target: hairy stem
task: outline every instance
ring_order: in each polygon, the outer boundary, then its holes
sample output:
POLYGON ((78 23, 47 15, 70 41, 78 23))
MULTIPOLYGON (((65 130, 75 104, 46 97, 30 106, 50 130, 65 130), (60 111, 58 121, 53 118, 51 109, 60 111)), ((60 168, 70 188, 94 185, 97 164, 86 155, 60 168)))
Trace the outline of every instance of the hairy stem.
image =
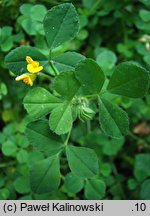
POLYGON ((64 143, 65 146, 67 146, 71 133, 72 129, 72 127, 68 134, 64 143))
POLYGON ((59 74, 55 68, 51 60, 51 51, 50 49, 48 61, 50 66, 51 66, 52 69, 56 77, 58 74, 59 74))

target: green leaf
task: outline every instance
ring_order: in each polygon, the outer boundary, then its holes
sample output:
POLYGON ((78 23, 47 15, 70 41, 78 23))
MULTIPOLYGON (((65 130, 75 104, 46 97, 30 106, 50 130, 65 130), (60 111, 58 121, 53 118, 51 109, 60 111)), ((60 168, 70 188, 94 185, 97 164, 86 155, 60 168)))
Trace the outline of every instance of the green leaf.
POLYGON ((13 41, 12 37, 9 36, 1 45, 1 48, 3 52, 8 52, 13 46, 13 41))
POLYGON ((99 54, 96 59, 96 60, 99 65, 103 70, 105 73, 105 75, 111 75, 111 71, 113 67, 114 67, 117 60, 117 58, 115 54, 111 51, 107 50, 105 50, 99 54))
POLYGON ((84 184, 84 183, 83 179, 77 176, 70 172, 70 174, 69 172, 65 178, 64 184, 68 192, 73 193, 77 193, 83 188, 84 184))
POLYGON ((130 49, 126 44, 120 43, 118 43, 117 46, 117 50, 119 53, 127 58, 130 58, 130 60, 133 55, 133 51, 132 53, 130 49))
POLYGON ((73 121, 71 107, 69 103, 67 102, 64 103, 56 107, 51 113, 49 121, 50 129, 56 133, 56 134, 61 135, 59 134, 64 134, 70 131, 72 127, 72 123, 73 121))
POLYGON ((103 198, 105 194, 106 187, 104 181, 97 179, 90 179, 92 180, 87 180, 85 186, 85 197, 90 200, 98 200, 103 198))
POLYGON ((139 13, 140 16, 144 22, 146 22, 150 21, 150 12, 148 10, 142 9, 141 9, 139 13))
POLYGON ((65 42, 70 40, 74 38, 78 32, 79 26, 79 19, 76 11, 74 7, 71 3, 65 3, 54 7, 50 10, 48 12, 45 17, 44 22, 44 28, 46 36, 46 38, 50 48, 53 49, 59 46, 65 42))
POLYGON ((0 200, 7 200, 9 198, 10 194, 9 190, 5 188, 1 188, 3 189, 0 189, 0 200))
POLYGON ((47 10, 45 6, 43 5, 37 4, 33 6, 30 10, 30 15, 32 19, 38 21, 42 22, 47 12, 47 10))
POLYGON ((83 89, 85 94, 96 94, 100 93, 101 90, 105 80, 104 74, 100 67, 99 66, 94 60, 90 59, 86 59, 82 61, 77 65, 77 66, 75 70, 75 75, 82 85, 82 89, 83 89))
MULTIPOLYGON (((16 135, 16 143, 19 147, 23 148, 27 148, 29 145, 28 139, 23 135, 19 133, 16 135)), ((17 126, 22 127, 20 125, 17 126)), ((23 130, 23 132, 24 132, 24 131, 23 130)))
POLYGON ((8 38, 6 37, 10 37, 12 33, 13 28, 9 26, 5 26, 1 28, 0 27, 1 32, 0 30, 0 43, 2 43, 8 38))
POLYGON ((0 145, 4 142, 7 136, 2 132, 0 132, 0 145))
POLYGON ((68 99, 72 99, 78 91, 80 87, 80 83, 79 82, 75 77, 74 73, 72 72, 64 72, 62 73, 58 76, 56 77, 54 85, 55 90, 61 95, 68 99))
POLYGON ((136 179, 132 178, 128 180, 128 187, 130 190, 134 190, 138 187, 138 183, 136 179))
POLYGON ((128 133, 129 126, 128 117, 125 111, 124 111, 120 108, 117 105, 113 104, 105 99, 101 99, 99 103, 99 119, 101 128, 104 132, 105 133, 110 136, 116 138, 120 138, 124 136, 128 133))
POLYGON ((23 176, 19 177, 15 180, 14 185, 16 191, 21 194, 25 194, 30 192, 30 186, 28 177, 24 178, 26 177, 23 176))
POLYGON ((145 69, 134 63, 130 62, 127 62, 119 64, 116 68, 115 66, 115 68, 112 76, 108 85, 107 90, 111 93, 129 97, 134 98, 143 97, 145 94, 148 88, 149 81, 149 77, 148 73, 145 69), (142 86, 141 84, 142 82, 142 86))
POLYGON ((102 150, 103 154, 110 156, 115 156, 119 151, 122 147, 124 143, 124 141, 125 141, 123 137, 118 139, 111 138, 111 139, 106 136, 107 135, 102 134, 99 139, 100 139, 100 145, 102 146, 102 150))
POLYGON ((55 155, 56 154, 61 151, 62 147, 63 149, 63 144, 61 138, 56 135, 50 131, 49 127, 48 122, 47 120, 40 120, 38 121, 29 123, 27 126, 26 131, 26 135, 31 145, 37 149, 38 150, 44 152, 49 156, 55 155))
POLYGON ((149 65, 150 65, 150 55, 148 54, 149 55, 145 55, 143 58, 145 63, 149 65))
POLYGON ((7 95, 8 92, 7 87, 5 83, 0 82, 0 96, 5 95, 7 95))
POLYGON ((110 176, 110 174, 112 170, 112 168, 110 164, 108 163, 103 163, 100 168, 101 172, 102 175, 106 177, 109 176, 110 176))
POLYGON ((65 53, 64 53, 58 56, 52 57, 53 63, 55 67, 56 67, 59 72, 70 71, 74 69, 77 64, 81 61, 85 59, 86 58, 82 55, 78 53, 74 52, 67 52, 65 53))
POLYGON ((36 119, 40 118, 44 116, 49 113, 61 103, 61 100, 52 95, 52 94, 45 89, 40 87, 37 87, 28 92, 28 93, 25 97, 23 103, 25 108, 30 115, 36 119))
POLYGON ((2 144, 2 151, 4 155, 8 156, 12 156, 16 153, 17 149, 17 147, 15 143, 10 140, 8 140, 2 144))
POLYGON ((142 183, 140 194, 141 199, 146 200, 150 200, 150 179, 148 179, 142 183))
POLYGON ((23 163, 27 163, 28 161, 28 159, 29 155, 27 151, 23 149, 22 149, 17 153, 16 157, 18 161, 18 162, 22 164, 23 163))
POLYGON ((86 178, 90 178, 96 176, 94 175, 98 175, 99 169, 98 157, 97 156, 95 152, 91 149, 83 147, 67 146, 66 151, 68 161, 69 165, 70 168, 72 172, 76 175, 80 177, 86 178))
POLYGON ((96 0, 89 0, 91 1, 87 0, 83 0, 83 6, 89 10, 91 10, 91 9, 96 2, 94 1, 96 0))
POLYGON ((42 152, 34 150, 35 151, 29 152, 28 163, 30 165, 32 165, 38 161, 40 161, 44 159, 44 156, 42 152))
POLYGON ((28 46, 21 46, 11 51, 5 58, 5 63, 7 66, 9 70, 10 70, 17 75, 19 75, 27 72, 27 67, 26 56, 30 56, 33 60, 38 61, 43 67, 47 62, 47 58, 36 48, 28 46))
POLYGON ((149 167, 150 161, 150 154, 140 154, 136 156, 135 160, 134 171, 134 175, 138 181, 142 181, 148 177, 150 177, 150 171, 149 167))
POLYGON ((145 5, 148 6, 150 6, 150 4, 149 0, 138 0, 141 2, 145 5))
POLYGON ((39 23, 36 21, 31 19, 30 16, 22 16, 18 18, 18 22, 22 27, 27 34, 32 35, 36 35, 37 33, 37 27, 39 24, 41 25, 43 24, 39 23))
POLYGON ((30 171, 30 178, 31 188, 33 192, 39 194, 46 193, 50 193, 56 190, 57 190, 58 187, 60 183, 60 173, 59 160, 58 156, 52 156, 54 157, 50 157, 41 161, 36 162, 31 168, 30 171))
POLYGON ((21 5, 20 9, 19 7, 20 12, 24 15, 27 15, 28 17, 30 9, 34 6, 31 4, 26 3, 26 4, 21 5))
POLYGON ((20 8, 20 10, 23 15, 18 17, 17 21, 23 28, 26 32, 27 34, 32 35, 44 35, 43 20, 46 14, 47 10, 45 7, 45 6, 39 4, 35 5, 29 4, 23 4, 20 8))
POLYGON ((141 30, 147 32, 149 32, 150 24, 149 22, 143 22, 143 20, 139 19, 137 19, 135 23, 137 28, 141 31, 141 30))
POLYGON ((4 26, 3 28, 0 28, 0 47, 3 52, 6 52, 10 50, 13 46, 13 42, 12 31, 12 27, 8 26, 4 26))

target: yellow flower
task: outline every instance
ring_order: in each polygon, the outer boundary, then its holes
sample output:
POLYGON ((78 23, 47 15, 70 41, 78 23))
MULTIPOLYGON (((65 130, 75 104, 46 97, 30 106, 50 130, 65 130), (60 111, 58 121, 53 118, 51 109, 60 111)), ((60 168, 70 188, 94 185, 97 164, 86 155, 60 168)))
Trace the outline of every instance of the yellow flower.
POLYGON ((17 77, 16 76, 16 81, 20 81, 21 80, 26 84, 32 86, 34 81, 35 80, 37 75, 36 74, 32 74, 26 73, 28 74, 23 74, 17 77))
POLYGON ((26 56, 26 60, 28 64, 27 63, 27 68, 28 72, 31 72, 29 73, 25 73, 17 77, 16 76, 16 81, 20 81, 21 80, 26 84, 32 86, 35 79, 36 79, 37 75, 34 73, 37 73, 41 71, 42 69, 43 71, 43 67, 38 64, 40 63, 36 61, 32 61, 34 60, 29 56, 26 56))
POLYGON ((26 60, 28 64, 27 66, 27 70, 31 73, 37 73, 41 71, 42 69, 43 71, 43 66, 41 66, 40 67, 39 62, 33 60, 30 56, 26 56, 26 60))

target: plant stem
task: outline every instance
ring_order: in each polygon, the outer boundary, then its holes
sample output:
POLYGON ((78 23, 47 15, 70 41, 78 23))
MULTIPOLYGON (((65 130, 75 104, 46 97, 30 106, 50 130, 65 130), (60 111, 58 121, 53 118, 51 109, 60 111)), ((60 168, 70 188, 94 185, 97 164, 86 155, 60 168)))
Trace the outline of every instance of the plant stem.
POLYGON ((100 96, 106 93, 108 91, 106 90, 102 90, 99 95, 100 96))
POLYGON ((64 143, 65 146, 67 146, 71 133, 72 129, 72 127, 68 134, 64 143))
POLYGON ((56 77, 58 74, 58 73, 53 64, 51 60, 51 51, 50 49, 48 61, 50 66, 51 66, 52 69, 56 77))
POLYGON ((91 99, 94 99, 98 97, 100 95, 96 94, 93 94, 89 95, 85 95, 84 97, 91 99))
POLYGON ((87 131, 89 135, 91 132, 91 121, 87 121, 87 131))
POLYGON ((101 91, 101 92, 97 94, 86 95, 83 97, 85 97, 92 100, 96 99, 100 96, 106 93, 106 90, 105 90, 101 91))
POLYGON ((50 65, 54 72, 56 76, 59 74, 55 68, 52 62, 50 60, 49 64, 50 62, 50 65))
POLYGON ((0 168, 3 168, 15 165, 17 163, 15 161, 11 161, 7 163, 4 163, 0 164, 0 168))

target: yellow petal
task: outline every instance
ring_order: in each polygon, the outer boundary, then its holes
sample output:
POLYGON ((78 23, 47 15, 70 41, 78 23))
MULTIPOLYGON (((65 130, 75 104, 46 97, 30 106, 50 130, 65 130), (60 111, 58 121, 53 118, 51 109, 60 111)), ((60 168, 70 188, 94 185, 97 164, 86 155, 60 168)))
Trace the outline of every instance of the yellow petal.
POLYGON ((33 64, 28 64, 27 66, 27 70, 31 73, 37 73, 41 71, 42 69, 43 71, 43 67, 42 66, 34 67, 33 64))
POLYGON ((30 56, 26 56, 26 59, 27 63, 31 64, 33 61, 33 60, 30 56))
POLYGON ((20 81, 21 80, 26 84, 32 86, 34 81, 35 80, 37 75, 35 74, 23 74, 15 79, 17 80, 15 81, 20 81))
POLYGON ((24 79, 23 78, 23 82, 28 85, 32 86, 33 84, 33 80, 29 77, 24 79))
POLYGON ((18 81, 22 80, 27 77, 29 76, 27 74, 23 74, 21 75, 15 78, 17 79, 14 80, 18 81))
POLYGON ((39 62, 35 61, 34 60, 31 64, 34 66, 32 67, 39 67, 39 62))

